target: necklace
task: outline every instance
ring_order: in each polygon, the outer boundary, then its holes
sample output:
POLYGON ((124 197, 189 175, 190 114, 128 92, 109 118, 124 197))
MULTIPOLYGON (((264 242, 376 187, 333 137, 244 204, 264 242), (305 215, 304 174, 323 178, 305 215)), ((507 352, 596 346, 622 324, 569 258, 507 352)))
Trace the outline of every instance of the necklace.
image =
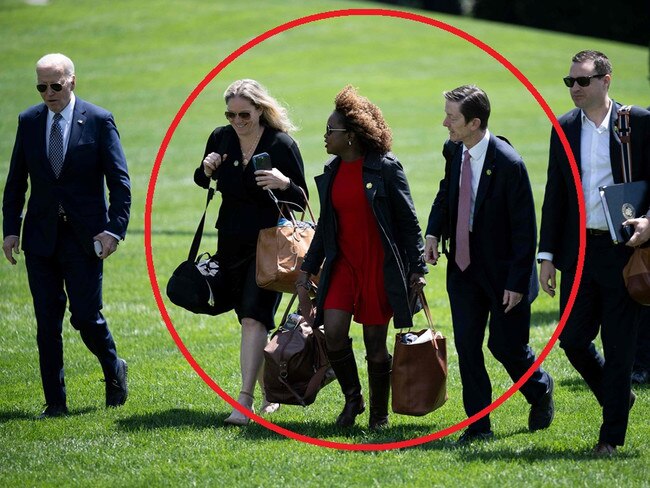
POLYGON ((241 147, 243 161, 242 162, 243 166, 246 166, 253 154, 253 153, 257 146, 265 127, 261 127, 255 140, 249 148, 245 152, 240 138, 240 149, 241 147))

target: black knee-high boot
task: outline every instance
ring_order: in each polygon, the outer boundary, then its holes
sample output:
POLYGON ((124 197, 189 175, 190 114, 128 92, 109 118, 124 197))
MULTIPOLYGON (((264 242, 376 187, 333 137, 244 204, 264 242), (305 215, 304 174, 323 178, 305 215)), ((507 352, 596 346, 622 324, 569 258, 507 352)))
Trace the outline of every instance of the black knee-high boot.
POLYGON ((390 390, 390 376, 392 368, 392 356, 389 355, 388 361, 378 362, 367 361, 368 369, 370 404, 369 428, 374 430, 382 427, 388 425, 388 405, 390 390))
POLYGON ((365 406, 361 391, 361 387, 358 372, 352 347, 352 341, 350 340, 349 345, 344 349, 337 351, 328 351, 328 355, 330 362, 345 398, 345 404, 341 413, 336 420, 336 425, 340 427, 349 427, 354 425, 356 416, 364 412, 365 406))

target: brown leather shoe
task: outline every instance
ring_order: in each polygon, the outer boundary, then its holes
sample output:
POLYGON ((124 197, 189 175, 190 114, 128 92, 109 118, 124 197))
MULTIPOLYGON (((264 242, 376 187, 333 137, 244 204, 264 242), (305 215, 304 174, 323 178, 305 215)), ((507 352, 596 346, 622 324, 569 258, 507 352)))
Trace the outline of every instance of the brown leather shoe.
POLYGON ((594 448, 592 452, 597 456, 605 457, 609 457, 615 454, 617 447, 605 442, 598 442, 594 448))

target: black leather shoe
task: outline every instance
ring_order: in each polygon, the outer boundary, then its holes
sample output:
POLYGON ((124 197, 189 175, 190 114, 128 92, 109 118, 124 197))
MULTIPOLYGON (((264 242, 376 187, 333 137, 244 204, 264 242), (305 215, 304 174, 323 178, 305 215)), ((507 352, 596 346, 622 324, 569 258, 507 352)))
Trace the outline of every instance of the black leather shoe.
POLYGON ((466 445, 471 443, 475 441, 486 441, 491 440, 495 437, 491 430, 486 432, 475 432, 467 430, 456 440, 457 444, 466 445))
POLYGON ((598 442, 592 451, 594 455, 602 457, 610 457, 615 454, 616 450, 616 446, 611 445, 605 442, 598 442))
POLYGON ((128 367, 126 361, 118 357, 118 367, 117 376, 106 381, 106 407, 117 407, 123 405, 126 401, 128 396, 127 375, 128 367))
POLYGON ((531 405, 528 422, 528 427, 531 432, 548 428, 552 422, 554 417, 554 402, 553 398, 554 384, 553 378, 549 376, 550 383, 548 389, 542 398, 537 404, 531 405))
POLYGON ((66 405, 46 405, 46 407, 43 411, 37 418, 40 419, 50 418, 63 416, 68 414, 68 409, 66 405))

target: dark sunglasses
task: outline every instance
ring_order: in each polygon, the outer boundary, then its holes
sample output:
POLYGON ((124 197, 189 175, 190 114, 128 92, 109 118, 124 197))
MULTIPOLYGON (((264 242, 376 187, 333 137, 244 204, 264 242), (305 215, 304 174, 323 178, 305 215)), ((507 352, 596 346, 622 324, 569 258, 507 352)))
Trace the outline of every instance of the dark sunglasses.
POLYGON ((577 82, 580 87, 586 87, 590 85, 592 78, 601 78, 607 75, 605 74, 597 74, 590 76, 585 76, 573 78, 568 76, 563 78, 565 85, 570 88, 577 82))
POLYGON ((326 134, 327 136, 331 135, 331 133, 336 131, 341 132, 347 132, 347 129, 341 128, 333 128, 328 125, 326 125, 326 134))
MULTIPOLYGON (((63 88, 63 84, 59 83, 51 83, 49 86, 52 90, 56 92, 60 92, 63 88)), ((48 85, 49 84, 38 84, 37 83, 36 88, 40 93, 43 93, 47 91, 48 85)))
POLYGON ((243 120, 249 120, 251 117, 251 112, 240 112, 238 113, 230 111, 226 111, 225 113, 225 117, 229 120, 233 120, 238 116, 243 120))

